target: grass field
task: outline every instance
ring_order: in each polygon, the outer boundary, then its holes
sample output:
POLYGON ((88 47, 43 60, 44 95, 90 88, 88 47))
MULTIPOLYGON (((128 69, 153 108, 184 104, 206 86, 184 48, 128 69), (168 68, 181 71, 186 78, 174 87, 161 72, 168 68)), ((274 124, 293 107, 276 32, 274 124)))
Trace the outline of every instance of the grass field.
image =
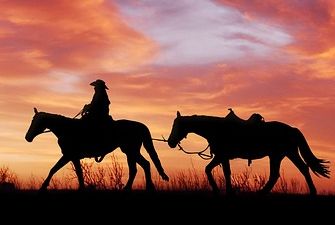
POLYGON ((118 222, 126 223, 130 222, 142 224, 195 224, 212 222, 218 224, 244 223, 251 224, 291 224, 295 222, 299 224, 317 222, 317 224, 328 223, 333 220, 333 213, 335 213, 335 195, 331 193, 321 193, 316 196, 309 196, 303 186, 295 180, 287 180, 282 176, 271 194, 263 196, 258 195, 256 191, 263 186, 267 178, 262 175, 253 175, 247 170, 234 176, 233 181, 236 195, 230 197, 225 194, 224 177, 216 176, 221 191, 220 195, 213 195, 210 188, 206 176, 197 174, 194 170, 182 172, 171 177, 168 183, 155 179, 156 192, 148 192, 144 190, 144 184, 137 186, 133 192, 122 192, 125 178, 123 168, 116 164, 110 168, 94 168, 92 164, 83 164, 86 186, 91 187, 84 191, 78 191, 72 181, 76 181, 75 177, 69 178, 53 179, 47 192, 41 193, 37 191, 41 184, 41 180, 32 179, 25 184, 19 180, 15 174, 6 167, 0 168, 0 214, 4 221, 9 221, 13 224, 31 224, 35 223, 52 224, 82 224, 92 223, 96 224, 103 223, 114 224, 118 222))

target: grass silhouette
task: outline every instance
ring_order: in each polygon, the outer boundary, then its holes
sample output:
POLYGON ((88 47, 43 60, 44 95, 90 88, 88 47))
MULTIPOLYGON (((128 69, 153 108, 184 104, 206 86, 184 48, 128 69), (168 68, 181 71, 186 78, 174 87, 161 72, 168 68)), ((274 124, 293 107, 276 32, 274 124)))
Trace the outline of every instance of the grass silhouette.
MULTIPOLYGON (((82 161, 81 165, 83 171, 85 184, 88 190, 113 191, 121 191, 126 181, 125 170, 115 154, 111 154, 110 159, 111 163, 103 165, 98 164, 93 161, 82 161)), ((211 188, 208 183, 207 176, 203 173, 199 173, 194 167, 190 169, 178 172, 171 176, 169 182, 164 182, 158 174, 153 174, 154 183, 157 191, 192 192, 210 192, 211 188)), ((37 178, 33 175, 25 182, 20 181, 17 175, 7 167, 5 166, 0 169, 0 192, 6 192, 16 190, 38 190, 43 182, 43 178, 37 178)), ((269 177, 265 174, 254 174, 250 168, 246 167, 243 171, 232 175, 232 184, 237 194, 259 191, 266 182, 269 177)), ((307 188, 302 185, 300 181, 294 178, 287 179, 283 170, 279 179, 271 193, 292 194, 303 194, 307 193, 307 188)), ((71 168, 72 172, 66 174, 61 177, 57 176, 52 178, 49 190, 77 190, 78 186, 75 174, 75 168, 71 163, 71 168)), ((225 192, 225 178, 221 172, 221 168, 217 168, 213 170, 214 176, 218 184, 221 191, 225 192)), ((145 190, 145 181, 143 176, 141 180, 134 185, 134 190, 145 190)), ((333 193, 322 193, 325 194, 333 195, 333 193)))
MULTIPOLYGON (((289 180, 282 176, 272 193, 265 196, 260 196, 255 193, 267 180, 267 175, 254 174, 247 168, 239 174, 233 174, 232 179, 237 195, 232 197, 225 194, 224 189, 224 176, 219 174, 219 170, 214 170, 215 176, 223 191, 219 196, 213 195, 205 175, 197 172, 194 168, 179 172, 172 176, 169 182, 162 181, 157 173, 154 179, 157 192, 147 192, 145 188, 144 179, 135 186, 133 192, 125 192, 121 191, 124 184, 124 170, 116 157, 112 155, 112 163, 105 166, 91 162, 84 161, 82 165, 85 176, 85 183, 88 188, 84 191, 78 191, 75 174, 62 177, 54 177, 47 193, 41 193, 37 191, 43 181, 33 176, 25 183, 21 182, 13 172, 7 167, 1 167, 0 172, 1 185, 10 183, 14 184, 14 188, 8 189, 0 189, 0 210, 2 214, 15 212, 24 215, 25 221, 36 222, 37 217, 49 218, 61 222, 65 217, 68 222, 72 221, 78 223, 96 222, 107 215, 110 220, 122 219, 122 223, 128 220, 137 222, 164 221, 168 223, 174 222, 177 217, 179 222, 205 222, 229 220, 240 222, 256 223, 260 224, 264 221, 269 221, 269 217, 279 222, 295 221, 302 222, 317 218, 319 223, 329 221, 335 206, 335 194, 322 194, 315 196, 309 196, 305 188, 295 179, 289 180)), ((10 217, 13 223, 21 221, 22 217, 10 217)))

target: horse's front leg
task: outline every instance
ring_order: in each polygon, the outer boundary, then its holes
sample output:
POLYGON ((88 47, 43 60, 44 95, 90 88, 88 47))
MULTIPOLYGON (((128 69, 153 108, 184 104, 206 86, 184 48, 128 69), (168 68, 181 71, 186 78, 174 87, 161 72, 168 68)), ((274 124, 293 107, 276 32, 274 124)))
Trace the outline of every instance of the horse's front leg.
POLYGON ((40 191, 45 191, 49 185, 50 181, 52 177, 55 173, 69 162, 69 159, 63 156, 58 160, 58 161, 51 169, 47 177, 43 183, 40 189, 40 191))
POLYGON ((233 190, 231 182, 231 172, 229 159, 226 159, 222 160, 222 167, 226 182, 226 193, 227 195, 231 195, 233 194, 233 190))
POLYGON ((206 174, 210 185, 211 186, 214 193, 217 194, 219 193, 219 189, 216 183, 212 174, 212 170, 218 165, 219 165, 220 161, 214 156, 214 157, 210 163, 206 166, 205 171, 206 174))
POLYGON ((85 188, 83 174, 82 168, 80 162, 80 160, 78 159, 74 160, 72 160, 78 180, 79 184, 79 189, 82 190, 85 188))

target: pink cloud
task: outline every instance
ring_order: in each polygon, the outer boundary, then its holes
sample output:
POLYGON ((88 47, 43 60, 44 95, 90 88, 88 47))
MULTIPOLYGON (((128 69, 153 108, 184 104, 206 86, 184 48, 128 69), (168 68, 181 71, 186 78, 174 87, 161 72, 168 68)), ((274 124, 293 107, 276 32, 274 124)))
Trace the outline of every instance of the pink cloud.
POLYGON ((263 59, 268 54, 278 51, 277 54, 280 55, 278 49, 291 43, 291 37, 278 27, 272 26, 256 21, 245 20, 244 15, 233 9, 222 5, 216 4, 212 1, 203 0, 199 0, 195 2, 183 0, 166 3, 165 1, 153 0, 143 2, 123 1, 117 1, 121 12, 124 16, 127 23, 135 29, 151 37, 157 44, 160 49, 160 51, 153 63, 157 65, 167 66, 196 65, 204 65, 223 61, 230 62, 244 58, 250 57, 263 59))
POLYGON ((318 53, 326 50, 334 45, 335 30, 334 27, 334 17, 332 12, 334 11, 334 2, 330 0, 302 1, 295 1, 285 0, 281 1, 273 0, 269 1, 253 0, 250 1, 246 0, 230 1, 232 0, 216 0, 226 6, 230 6, 237 9, 247 16, 251 20, 259 21, 280 26, 294 36, 296 40, 292 47, 307 53, 318 53))

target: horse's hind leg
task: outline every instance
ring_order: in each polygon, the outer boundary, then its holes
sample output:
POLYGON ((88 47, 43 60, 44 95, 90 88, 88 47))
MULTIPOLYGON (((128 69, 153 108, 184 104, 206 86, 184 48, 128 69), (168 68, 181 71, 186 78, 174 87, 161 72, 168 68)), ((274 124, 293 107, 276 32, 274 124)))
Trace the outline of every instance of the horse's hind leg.
POLYGON ((221 163, 220 162, 217 158, 218 157, 214 157, 210 163, 205 167, 205 172, 207 176, 208 180, 209 183, 212 188, 213 192, 216 194, 220 193, 219 192, 219 189, 216 183, 212 174, 212 170, 217 166, 221 163))
POLYGON ((50 181, 52 177, 55 173, 69 162, 69 161, 66 157, 62 156, 58 161, 51 169, 47 177, 43 183, 40 189, 40 191, 45 191, 49 185, 50 181))
POLYGON ((297 151, 294 151, 287 156, 299 170, 303 175, 305 178, 308 185, 309 189, 311 195, 316 195, 316 189, 311 177, 310 172, 309 174, 309 169, 308 167, 301 158, 297 151))
POLYGON ((150 191, 156 190, 155 189, 151 176, 150 165, 149 161, 147 161, 140 153, 137 157, 137 161, 139 165, 143 168, 145 174, 146 184, 146 189, 150 191))
POLYGON ((137 173, 136 163, 136 159, 134 155, 127 155, 127 160, 129 171, 129 177, 127 182, 123 190, 127 191, 131 191, 134 180, 137 173))
POLYGON ((280 176, 280 165, 283 158, 282 156, 270 156, 270 174, 268 182, 265 185, 259 192, 259 193, 264 194, 266 194, 270 192, 274 186, 280 176))
POLYGON ((82 168, 80 162, 79 158, 78 160, 72 160, 73 164, 74 165, 76 174, 78 179, 79 185, 79 189, 83 189, 85 188, 83 174, 82 168))

